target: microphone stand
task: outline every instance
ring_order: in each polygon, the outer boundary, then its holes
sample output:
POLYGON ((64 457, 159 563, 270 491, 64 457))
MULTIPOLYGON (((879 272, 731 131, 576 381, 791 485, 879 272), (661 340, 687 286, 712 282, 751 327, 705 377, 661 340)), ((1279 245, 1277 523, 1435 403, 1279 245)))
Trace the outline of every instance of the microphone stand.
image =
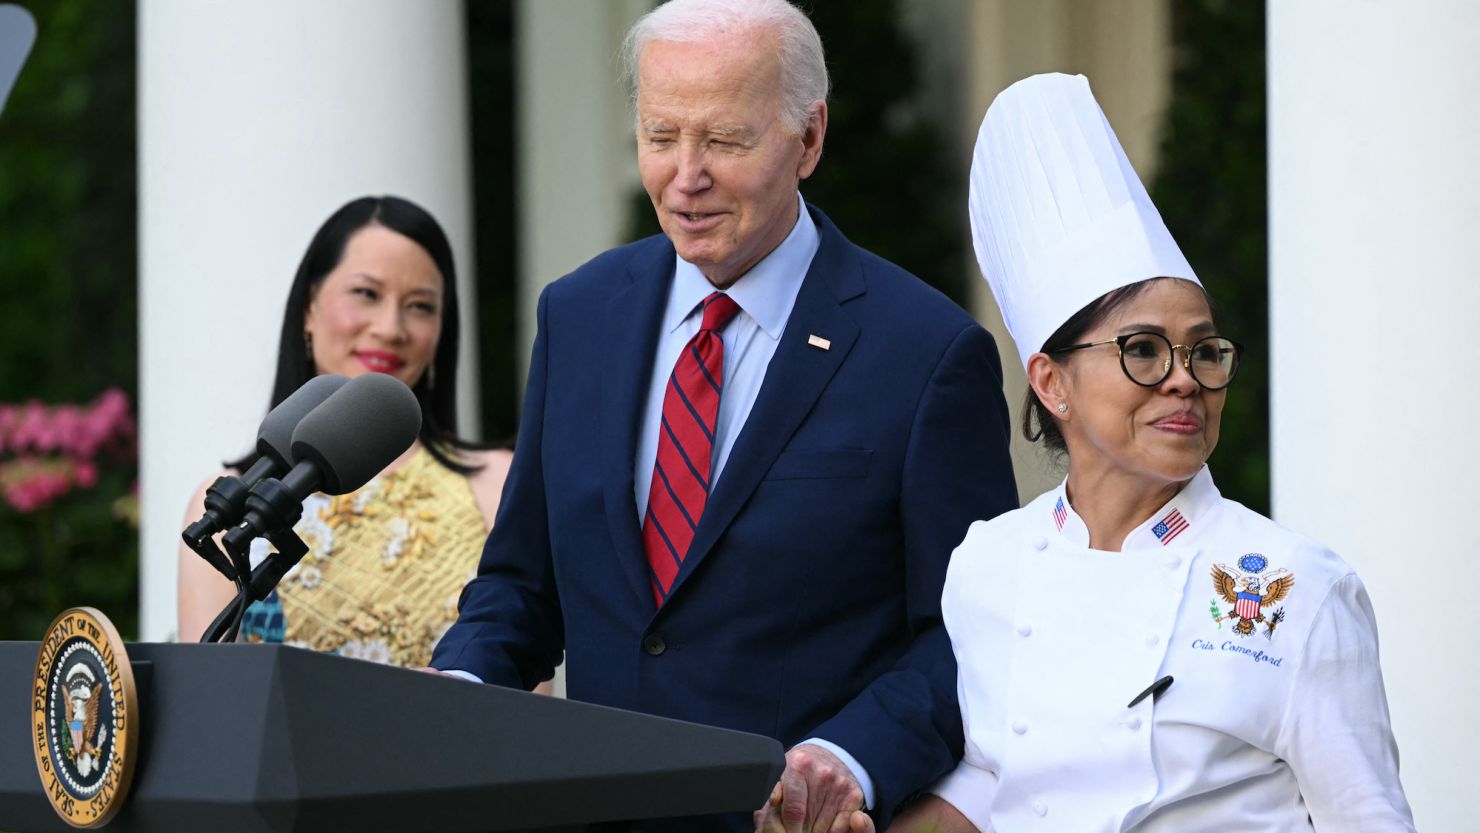
MULTIPOLYGON (((246 611, 250 604, 266 598, 286 574, 308 551, 308 547, 292 529, 302 515, 302 502, 294 496, 292 489, 276 479, 263 479, 253 486, 246 499, 247 520, 226 532, 222 539, 235 567, 231 576, 237 587, 236 597, 222 610, 200 639, 202 643, 234 641, 237 637, 246 611), (257 537, 265 537, 276 550, 254 569, 250 568, 250 543, 257 537)), ((197 539, 214 552, 217 559, 224 560, 211 538, 197 539)), ((211 557, 196 549, 207 560, 215 563, 211 557)))
POLYGON ((200 639, 201 643, 236 641, 246 610, 252 603, 266 598, 286 574, 308 551, 308 547, 291 528, 273 530, 264 536, 277 551, 272 553, 252 571, 244 582, 239 576, 235 579, 238 590, 236 597, 226 605, 200 639))

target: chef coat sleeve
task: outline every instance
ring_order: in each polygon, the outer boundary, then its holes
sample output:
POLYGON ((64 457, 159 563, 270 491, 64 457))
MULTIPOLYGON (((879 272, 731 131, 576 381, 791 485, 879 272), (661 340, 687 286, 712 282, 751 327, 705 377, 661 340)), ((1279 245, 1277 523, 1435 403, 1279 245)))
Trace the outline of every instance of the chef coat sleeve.
MULTIPOLYGON (((964 756, 955 769, 936 781, 928 790, 952 805, 982 833, 993 833, 990 816, 998 785, 998 775, 986 767, 986 759, 972 740, 971 727, 971 707, 974 697, 979 695, 967 690, 964 675, 958 675, 958 697, 965 738, 964 756)), ((981 527, 975 523, 967 536, 967 542, 981 527)), ((948 599, 952 590, 948 580, 946 595, 948 599)), ((963 647, 955 644, 958 651, 963 647)))
POLYGON ((993 833, 990 818, 990 810, 997 787, 998 779, 995 773, 977 766, 964 758, 954 770, 936 782, 927 790, 950 803, 982 833, 993 833))
POLYGON ((1381 675, 1375 618, 1368 595, 1356 574, 1348 574, 1332 586, 1313 620, 1274 751, 1291 765, 1315 829, 1319 832, 1414 831, 1413 819, 1399 780, 1398 757, 1381 675))

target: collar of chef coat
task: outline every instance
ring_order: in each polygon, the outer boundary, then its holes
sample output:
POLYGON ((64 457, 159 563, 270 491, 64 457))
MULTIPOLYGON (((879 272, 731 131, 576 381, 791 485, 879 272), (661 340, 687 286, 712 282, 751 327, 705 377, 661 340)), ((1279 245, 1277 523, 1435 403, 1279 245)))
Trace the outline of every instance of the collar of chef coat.
MULTIPOLYGON (((1197 475, 1186 484, 1179 493, 1128 534, 1120 551, 1159 549, 1175 542, 1183 543, 1192 538, 1201 526, 1206 526, 1212 511, 1222 499, 1213 482, 1208 468, 1205 464, 1197 475)), ((1049 510, 1044 520, 1070 543, 1085 548, 1089 548, 1089 535, 1087 527, 1068 500, 1066 478, 1056 489, 1048 503, 1049 510)))

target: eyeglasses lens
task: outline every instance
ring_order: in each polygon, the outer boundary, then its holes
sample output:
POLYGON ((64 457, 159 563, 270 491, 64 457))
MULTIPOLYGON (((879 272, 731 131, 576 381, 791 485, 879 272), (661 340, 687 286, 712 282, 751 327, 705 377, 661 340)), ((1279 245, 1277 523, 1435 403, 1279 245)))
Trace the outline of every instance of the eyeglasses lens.
MULTIPOLYGON (((1172 343, 1161 335, 1153 333, 1137 333, 1127 338, 1121 349, 1122 364, 1128 376, 1137 383, 1146 386, 1158 385, 1169 376, 1174 359, 1172 343)), ((1230 383, 1238 368, 1238 350, 1231 340, 1221 337, 1208 337, 1198 340, 1188 349, 1189 371, 1201 386, 1211 389, 1221 389, 1230 383)))
POLYGON ((1208 388, 1217 389, 1227 386, 1231 381, 1237 369, 1238 361, 1238 351, 1231 340, 1220 337, 1210 337, 1199 340, 1190 349, 1190 367, 1193 375, 1201 385, 1208 388))
POLYGON ((1171 358, 1171 343, 1162 337, 1151 333, 1137 333, 1127 338, 1121 350, 1122 363, 1127 374, 1132 380, 1141 385, 1154 386, 1164 379, 1170 367, 1171 358))

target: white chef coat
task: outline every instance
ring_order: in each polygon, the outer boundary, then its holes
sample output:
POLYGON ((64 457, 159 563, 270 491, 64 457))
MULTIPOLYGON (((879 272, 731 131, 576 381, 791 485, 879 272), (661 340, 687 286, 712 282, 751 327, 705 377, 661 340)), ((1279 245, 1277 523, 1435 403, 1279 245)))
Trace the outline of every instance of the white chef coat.
POLYGON ((965 760, 932 788, 987 833, 1123 831, 1179 833, 1226 828, 1259 833, 1294 831, 1413 831, 1412 819, 1402 788, 1378 659, 1377 629, 1368 596, 1352 569, 1332 552, 1219 495, 1206 466, 1175 498, 1128 536, 1120 553, 1089 549, 1087 529, 1069 504, 1063 484, 1019 510, 973 525, 949 564, 942 610, 959 664, 959 696, 966 737, 965 760), (1174 679, 1164 693, 1127 707, 1132 698, 1166 675, 1174 679), (1226 599, 1230 583, 1244 598, 1226 599), (1283 599, 1263 605, 1283 588, 1283 599))

